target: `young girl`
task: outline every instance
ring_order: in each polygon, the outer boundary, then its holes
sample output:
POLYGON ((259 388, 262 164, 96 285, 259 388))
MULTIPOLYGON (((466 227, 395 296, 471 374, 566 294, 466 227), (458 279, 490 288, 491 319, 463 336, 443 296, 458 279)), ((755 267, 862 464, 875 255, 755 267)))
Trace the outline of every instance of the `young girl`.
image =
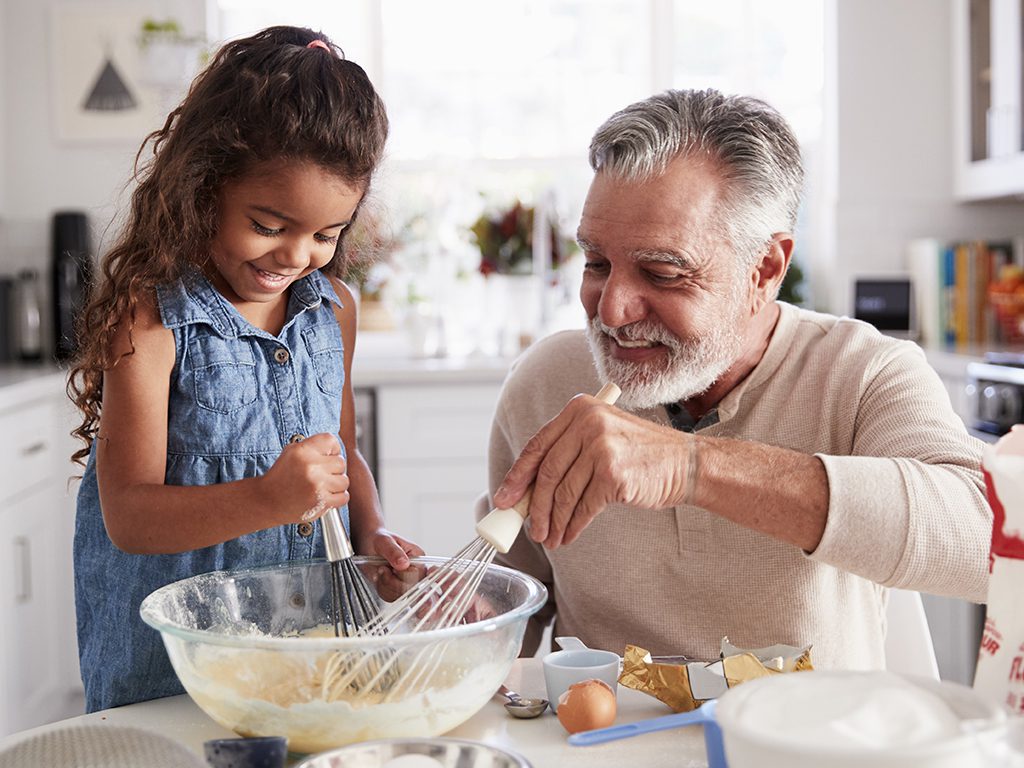
POLYGON ((364 199, 384 146, 388 125, 384 106, 363 71, 323 36, 301 28, 275 27, 223 46, 161 128, 146 139, 154 155, 140 170, 123 234, 104 260, 103 281, 83 318, 81 358, 72 372, 70 389, 85 418, 76 432, 87 444, 74 458, 88 459, 79 493, 74 549, 77 622, 81 669, 89 711, 183 692, 156 632, 142 623, 137 611, 143 598, 159 586, 199 573, 319 557, 325 553, 318 517, 330 507, 340 508, 357 552, 382 556, 398 571, 423 549, 385 530, 372 476, 356 445, 350 370, 356 331, 355 301, 340 279, 346 262, 341 244, 364 199))

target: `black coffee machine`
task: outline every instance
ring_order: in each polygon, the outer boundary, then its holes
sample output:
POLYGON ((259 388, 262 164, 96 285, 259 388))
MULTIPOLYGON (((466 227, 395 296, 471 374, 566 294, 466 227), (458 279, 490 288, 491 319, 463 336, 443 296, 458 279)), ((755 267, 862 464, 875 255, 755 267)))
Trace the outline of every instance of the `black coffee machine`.
POLYGON ((78 350, 76 322, 88 298, 93 270, 93 264, 89 240, 88 221, 84 212, 65 211, 54 214, 52 233, 52 291, 54 355, 58 362, 70 360, 78 350))

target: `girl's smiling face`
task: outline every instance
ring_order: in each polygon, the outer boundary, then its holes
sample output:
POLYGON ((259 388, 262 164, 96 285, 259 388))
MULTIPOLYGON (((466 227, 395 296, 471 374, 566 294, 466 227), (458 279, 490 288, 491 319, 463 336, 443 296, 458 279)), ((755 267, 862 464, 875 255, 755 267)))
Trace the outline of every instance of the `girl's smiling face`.
POLYGON ((248 321, 261 328, 283 319, 288 287, 298 279, 328 264, 334 256, 339 237, 350 222, 366 190, 361 186, 355 187, 314 163, 276 163, 259 166, 245 176, 224 184, 218 198, 217 232, 211 246, 214 285, 248 321))

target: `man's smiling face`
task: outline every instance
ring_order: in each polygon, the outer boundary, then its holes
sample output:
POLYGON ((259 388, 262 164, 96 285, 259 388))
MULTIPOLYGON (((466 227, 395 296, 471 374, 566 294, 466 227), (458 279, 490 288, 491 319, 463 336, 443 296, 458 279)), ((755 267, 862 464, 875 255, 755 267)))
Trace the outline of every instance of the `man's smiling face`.
POLYGON ((601 172, 596 174, 585 203, 577 238, 586 255, 581 298, 589 319, 588 336, 601 377, 619 384, 623 391, 620 403, 636 409, 684 400, 707 390, 740 357, 747 322, 751 315, 748 273, 721 232, 721 182, 712 164, 677 157, 661 176, 642 182, 625 181, 601 172))

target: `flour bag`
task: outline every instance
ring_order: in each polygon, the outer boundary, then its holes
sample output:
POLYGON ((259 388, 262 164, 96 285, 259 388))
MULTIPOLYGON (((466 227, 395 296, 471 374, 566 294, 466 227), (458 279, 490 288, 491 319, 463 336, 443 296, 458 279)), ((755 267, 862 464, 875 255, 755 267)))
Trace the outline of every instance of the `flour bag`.
POLYGON ((1016 425, 993 446, 986 446, 983 456, 983 468, 988 498, 994 514, 994 523, 989 561, 990 577, 985 625, 979 652, 974 688, 980 693, 1004 704, 1011 714, 1024 715, 1024 425, 1016 425))

